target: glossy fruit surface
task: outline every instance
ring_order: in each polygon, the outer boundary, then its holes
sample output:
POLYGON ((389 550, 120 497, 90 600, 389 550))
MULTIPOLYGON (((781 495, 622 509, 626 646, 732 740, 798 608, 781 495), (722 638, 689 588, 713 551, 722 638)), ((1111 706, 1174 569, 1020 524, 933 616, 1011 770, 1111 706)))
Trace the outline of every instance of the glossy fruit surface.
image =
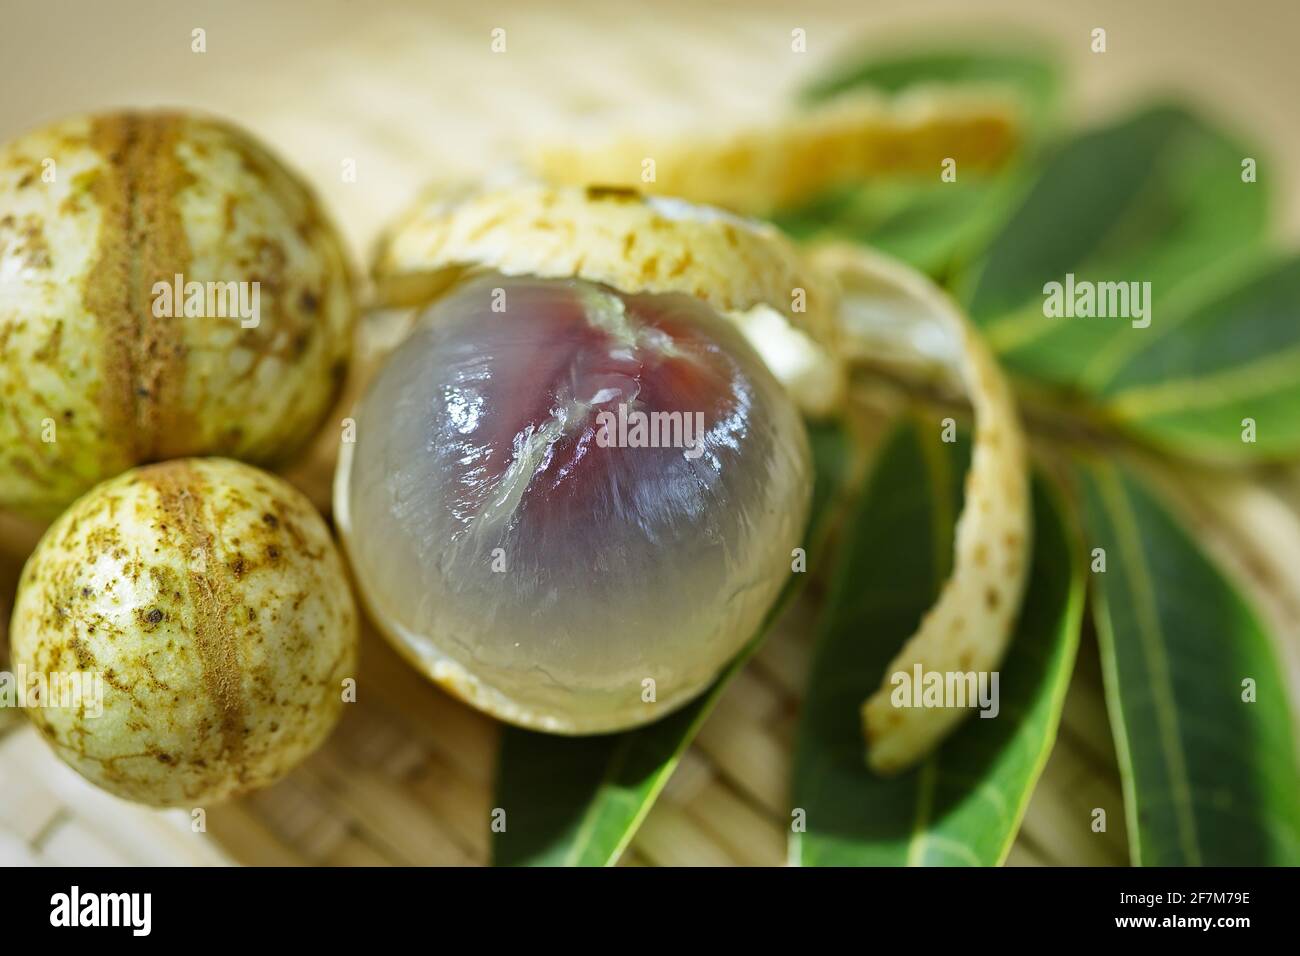
POLYGON ((627 295, 582 280, 545 280, 488 274, 468 281, 434 304, 376 377, 355 413, 355 444, 345 444, 336 483, 335 512, 363 597, 383 631, 426 673, 476 705, 506 720, 554 732, 583 733, 619 729, 652 720, 700 692, 755 631, 785 581, 806 520, 811 480, 807 434, 788 396, 738 331, 699 300, 683 295, 627 295))

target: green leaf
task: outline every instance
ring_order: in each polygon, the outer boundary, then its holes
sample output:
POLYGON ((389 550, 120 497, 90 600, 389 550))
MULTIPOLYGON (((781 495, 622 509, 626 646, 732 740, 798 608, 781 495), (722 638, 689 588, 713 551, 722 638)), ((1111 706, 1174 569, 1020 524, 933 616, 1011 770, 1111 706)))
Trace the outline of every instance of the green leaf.
POLYGON ((953 519, 960 509, 969 448, 942 443, 934 429, 900 428, 878 460, 868 488, 845 529, 836 582, 826 608, 797 742, 793 800, 805 814, 806 832, 792 835, 791 860, 804 865, 993 865, 1002 862, 1010 848, 1034 786, 1052 747, 1078 644, 1083 598, 1082 576, 1075 559, 1078 549, 1043 481, 1036 481, 1033 492, 1035 536, 1030 577, 1016 632, 999 675, 999 716, 989 720, 973 715, 925 762, 898 777, 882 778, 866 769, 860 717, 861 702, 882 683, 889 662, 934 600, 951 566, 953 519))
POLYGON ((1019 49, 989 47, 980 49, 934 49, 918 53, 912 52, 892 54, 873 52, 864 58, 842 63, 804 89, 801 97, 808 102, 818 102, 855 89, 873 89, 893 95, 915 87, 940 85, 963 86, 995 86, 1009 90, 1024 100, 1032 127, 1046 126, 1057 107, 1061 90, 1061 77, 1053 58, 1019 49))
POLYGON ((940 182, 937 169, 933 177, 891 177, 887 180, 834 189, 803 207, 781 211, 774 219, 785 231, 801 239, 836 238, 869 244, 934 276, 943 277, 981 249, 999 229, 1024 191, 1025 163, 1034 145, 1044 134, 1059 100, 1061 84, 1058 70, 1048 58, 1021 51, 992 49, 984 50, 937 50, 912 55, 874 56, 866 60, 842 66, 803 91, 803 100, 814 103, 850 90, 868 88, 894 94, 916 86, 990 84, 1009 90, 1024 103, 1027 117, 1026 137, 1030 147, 1023 159, 994 176, 959 176, 955 182, 940 182))
POLYGON ((1149 491, 1121 466, 1097 463, 1083 469, 1090 548, 1105 549, 1105 573, 1093 573, 1093 608, 1099 637, 1108 706, 1122 776, 1133 863, 1147 865, 1259 865, 1300 863, 1300 783, 1286 684, 1267 635, 1253 610, 1149 491), (1244 702, 1243 681, 1253 680, 1256 700, 1244 702))
POLYGON ((1060 148, 1047 162, 1039 178, 962 289, 971 314, 1012 371, 1052 385, 1095 394, 1104 388, 1133 355, 1147 346, 1169 324, 1249 268, 1258 257, 1267 224, 1267 190, 1263 183, 1242 182, 1242 161, 1259 153, 1180 109, 1161 106, 1122 122, 1083 134, 1060 148), (1150 282, 1150 327, 1135 327, 1132 318, 1046 317, 1046 284, 1065 281, 1071 272, 1077 282, 1150 282))
POLYGON ((839 239, 867 244, 893 256, 934 277, 942 278, 954 270, 958 262, 980 250, 1002 225, 1023 189, 1016 177, 1008 171, 993 177, 959 177, 954 183, 942 183, 937 180, 893 179, 834 189, 801 208, 782 211, 775 216, 775 223, 788 234, 805 241, 839 239))
POLYGON ((1288 457, 1300 453, 1300 257, 1281 263, 1270 263, 1264 271, 1225 294, 1201 305, 1154 337, 1118 370, 1105 389, 1105 409, 1117 423, 1161 446, 1177 452, 1227 460, 1288 457), (1243 441, 1244 419, 1255 422, 1255 441, 1243 441))
MULTIPOLYGON (((503 731, 496 785, 496 806, 506 810, 506 829, 492 834, 493 861, 497 865, 613 865, 630 842, 685 751, 730 680, 760 647, 763 637, 807 576, 794 574, 763 627, 704 695, 656 723, 625 733, 578 738, 547 735, 510 727, 503 731)), ((837 499, 842 495, 854 469, 855 447, 847 432, 838 424, 809 425, 815 475, 809 530, 805 537, 812 558, 820 547, 837 499)))

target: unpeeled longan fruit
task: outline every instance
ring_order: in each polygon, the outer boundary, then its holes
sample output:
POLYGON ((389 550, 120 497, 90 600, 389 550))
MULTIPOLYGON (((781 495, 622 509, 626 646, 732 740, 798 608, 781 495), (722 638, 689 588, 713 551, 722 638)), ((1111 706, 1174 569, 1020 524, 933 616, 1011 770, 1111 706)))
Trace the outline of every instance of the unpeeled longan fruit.
POLYGON ((223 455, 268 466, 287 460, 316 434, 346 375, 355 310, 350 268, 343 243, 308 186, 252 136, 221 120, 182 112, 122 112, 72 117, 0 144, 0 508, 48 520, 95 484, 138 464, 194 455, 223 455), (185 301, 168 300, 161 288, 178 286, 185 301))
POLYGON ((26 700, 28 714, 62 759, 91 781, 116 795, 151 805, 199 806, 265 786, 285 774, 325 740, 341 712, 346 682, 356 672, 357 614, 341 561, 325 523, 305 497, 281 480, 250 466, 225 459, 186 459, 138 468, 100 485, 75 503, 47 531, 21 576, 11 630, 13 668, 18 675, 91 674, 102 680, 102 715, 93 705, 63 706, 56 700, 26 700))

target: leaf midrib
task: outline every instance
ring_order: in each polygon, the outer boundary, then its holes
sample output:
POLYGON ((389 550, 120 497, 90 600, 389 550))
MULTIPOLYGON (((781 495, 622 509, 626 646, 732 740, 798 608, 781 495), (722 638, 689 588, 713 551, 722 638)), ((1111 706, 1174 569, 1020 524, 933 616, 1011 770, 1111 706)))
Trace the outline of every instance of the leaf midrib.
MULTIPOLYGON (((592 840, 604 803, 599 798, 607 789, 610 782, 626 760, 627 746, 624 744, 619 746, 613 759, 609 761, 596 790, 597 798, 589 802, 570 850, 564 857, 563 865, 567 867, 576 865, 580 862, 592 840)), ((617 860, 618 854, 614 853, 612 859, 617 860)), ((609 865, 611 861, 604 861, 603 865, 609 865)))
POLYGON ((1117 392, 1109 404, 1112 410, 1126 418, 1142 418, 1170 412, 1223 405, 1294 385, 1300 377, 1300 344, 1232 366, 1204 374, 1170 379, 1156 384, 1136 386, 1117 392))
POLYGON ((1152 698, 1171 795, 1174 799, 1175 817, 1181 848, 1189 864, 1200 866, 1202 859, 1192 805, 1191 792, 1172 689, 1168 657, 1164 651, 1165 638, 1156 612, 1154 587, 1147 571, 1146 556, 1127 494, 1112 465, 1098 465, 1096 471, 1101 501, 1116 532, 1117 544, 1123 558, 1122 566, 1132 568, 1129 586, 1138 620, 1139 645, 1152 681, 1152 698))

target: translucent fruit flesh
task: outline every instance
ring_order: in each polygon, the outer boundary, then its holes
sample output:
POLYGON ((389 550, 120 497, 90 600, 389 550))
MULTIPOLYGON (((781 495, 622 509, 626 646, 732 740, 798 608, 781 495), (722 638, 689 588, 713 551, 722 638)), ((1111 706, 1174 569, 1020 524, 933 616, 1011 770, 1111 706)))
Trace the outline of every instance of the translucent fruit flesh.
POLYGON ((580 734, 619 729, 652 720, 700 692, 754 633, 784 583, 806 519, 811 479, 807 438, 794 407, 760 359, 728 323, 695 298, 675 295, 627 296, 588 282, 487 276, 466 283, 433 305, 376 377, 356 412, 356 442, 345 448, 335 497, 339 520, 361 590, 380 627, 429 674, 497 717, 541 729, 580 734))

